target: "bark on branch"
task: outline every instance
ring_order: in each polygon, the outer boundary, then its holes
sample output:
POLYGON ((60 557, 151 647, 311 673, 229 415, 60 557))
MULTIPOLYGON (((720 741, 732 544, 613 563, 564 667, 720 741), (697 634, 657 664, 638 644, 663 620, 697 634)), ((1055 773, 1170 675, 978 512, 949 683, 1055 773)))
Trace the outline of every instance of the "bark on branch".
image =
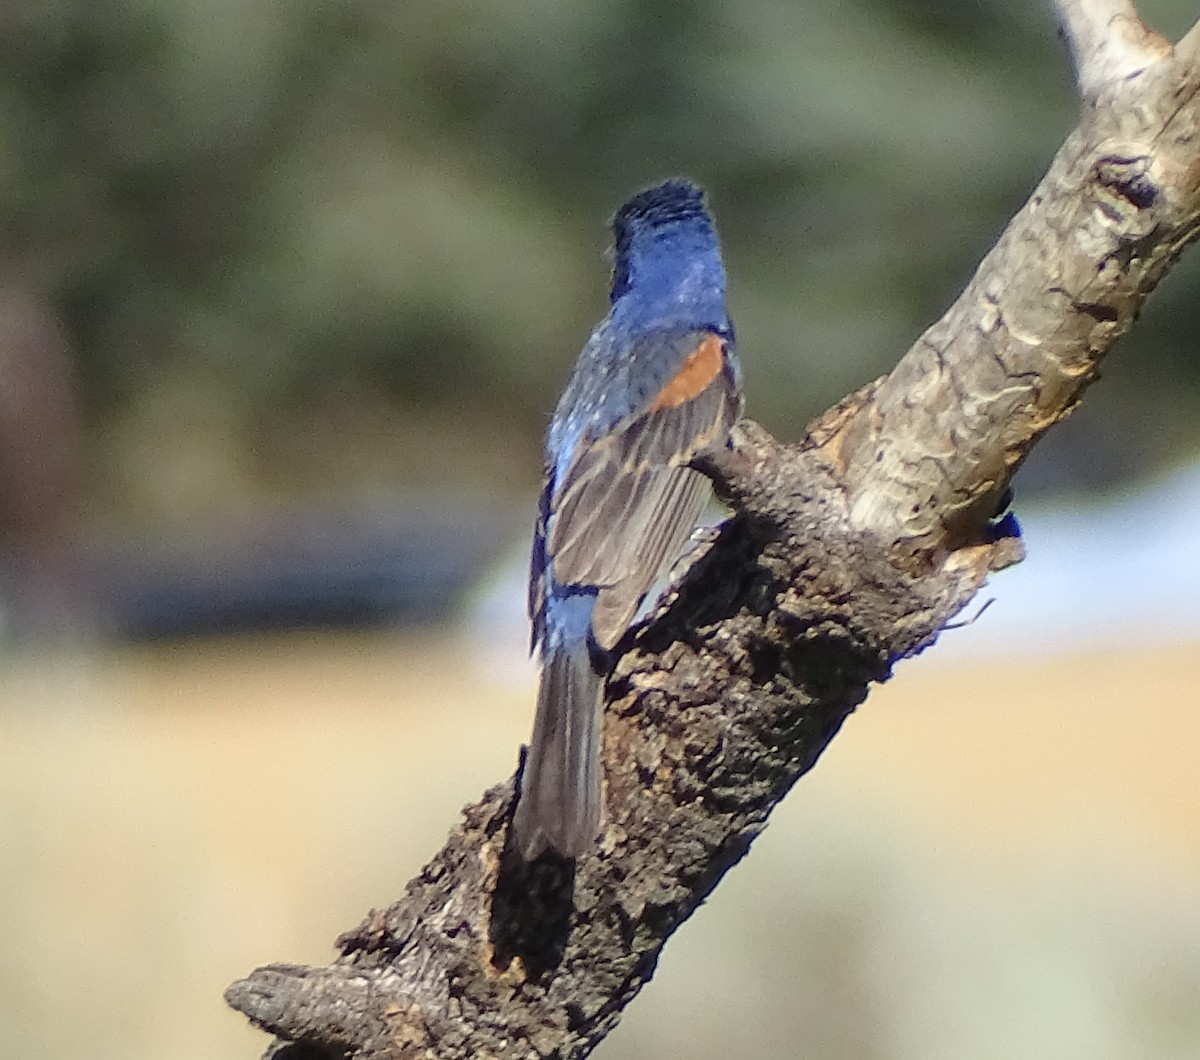
POLYGON ((1200 228, 1200 27, 1173 49, 1120 0, 1060 0, 1085 102, 1081 118, 1043 179, 949 311, 920 338, 892 372, 821 416, 798 445, 782 445, 749 421, 738 426, 733 450, 705 468, 736 514, 703 542, 650 619, 627 635, 606 692, 604 747, 608 816, 600 847, 573 867, 548 856, 526 868, 505 848, 513 782, 487 791, 399 900, 338 939, 339 957, 325 969, 273 964, 230 986, 227 1001, 276 1038, 276 1055, 398 1060, 407 1057, 584 1056, 601 1040, 652 973, 664 942, 745 852, 780 799, 815 761, 848 715, 899 660, 929 645, 993 572, 1021 558, 1014 522, 997 518, 1012 475, 1035 443, 1076 405, 1108 347, 1132 324, 1144 300, 1200 228))

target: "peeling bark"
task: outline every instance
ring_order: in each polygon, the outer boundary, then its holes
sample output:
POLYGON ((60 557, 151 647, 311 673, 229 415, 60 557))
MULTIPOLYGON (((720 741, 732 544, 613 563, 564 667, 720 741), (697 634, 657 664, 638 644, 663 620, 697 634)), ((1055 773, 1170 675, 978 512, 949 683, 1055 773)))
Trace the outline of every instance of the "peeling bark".
POLYGON ((993 572, 1022 558, 1015 522, 1001 513, 1011 477, 1036 442, 1074 408, 1112 342, 1131 326, 1144 300, 1200 227, 1200 28, 1174 48, 1143 25, 1125 0, 1062 0, 1060 7, 1079 73, 1084 113, 1045 176, 949 311, 922 336, 891 373, 825 413, 797 446, 782 445, 749 421, 737 427, 732 449, 703 467, 735 515, 701 541, 652 616, 625 636, 607 687, 604 729, 607 817, 598 849, 573 865, 548 854, 526 866, 506 846, 513 780, 487 791, 399 900, 338 939, 339 955, 328 968, 271 965, 230 986, 227 1001, 276 1038, 273 1055, 301 1058, 582 1057, 604 1037, 652 973, 666 940, 745 853, 777 804, 896 661, 928 647, 993 572))

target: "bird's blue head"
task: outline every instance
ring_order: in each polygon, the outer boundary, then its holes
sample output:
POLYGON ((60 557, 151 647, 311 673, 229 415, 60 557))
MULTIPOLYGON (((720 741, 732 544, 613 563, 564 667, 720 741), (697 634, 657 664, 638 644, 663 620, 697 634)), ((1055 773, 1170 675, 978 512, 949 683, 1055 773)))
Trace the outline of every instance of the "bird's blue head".
POLYGON ((687 180, 671 179, 637 194, 620 208, 612 223, 614 238, 614 264, 611 295, 615 315, 628 316, 632 325, 642 318, 659 325, 709 326, 723 331, 728 325, 725 308, 725 275, 714 225, 705 205, 703 192, 687 180))

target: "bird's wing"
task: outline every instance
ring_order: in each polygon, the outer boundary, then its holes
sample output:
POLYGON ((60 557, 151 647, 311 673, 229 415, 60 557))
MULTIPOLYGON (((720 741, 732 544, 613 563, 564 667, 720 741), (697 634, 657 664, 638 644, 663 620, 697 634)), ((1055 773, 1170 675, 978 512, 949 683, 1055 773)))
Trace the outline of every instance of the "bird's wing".
POLYGON ((685 466, 694 456, 723 442, 741 409, 736 382, 724 359, 724 341, 710 332, 698 336, 694 354, 644 407, 598 438, 583 436, 561 480, 553 484, 549 497, 548 534, 544 546, 558 584, 597 586, 600 590, 592 625, 597 644, 610 649, 627 628, 645 594, 680 549, 693 527, 707 497, 707 479, 685 466))
POLYGON ((663 472, 646 472, 659 479, 649 492, 656 495, 653 501, 654 510, 640 537, 621 548, 622 557, 628 564, 626 577, 600 590, 593 612, 592 627, 596 642, 606 650, 612 648, 630 626, 639 607, 654 583, 682 550, 710 494, 710 485, 705 477, 687 467, 663 472))

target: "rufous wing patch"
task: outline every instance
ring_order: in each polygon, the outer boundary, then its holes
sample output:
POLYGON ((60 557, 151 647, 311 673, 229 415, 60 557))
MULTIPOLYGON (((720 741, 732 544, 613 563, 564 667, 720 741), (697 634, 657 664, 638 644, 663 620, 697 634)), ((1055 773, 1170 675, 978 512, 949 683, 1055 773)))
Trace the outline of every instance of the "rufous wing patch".
POLYGON ((687 357, 679 371, 664 386, 648 411, 653 412, 677 407, 696 397, 710 385, 722 369, 724 353, 724 341, 716 334, 709 334, 687 357))

